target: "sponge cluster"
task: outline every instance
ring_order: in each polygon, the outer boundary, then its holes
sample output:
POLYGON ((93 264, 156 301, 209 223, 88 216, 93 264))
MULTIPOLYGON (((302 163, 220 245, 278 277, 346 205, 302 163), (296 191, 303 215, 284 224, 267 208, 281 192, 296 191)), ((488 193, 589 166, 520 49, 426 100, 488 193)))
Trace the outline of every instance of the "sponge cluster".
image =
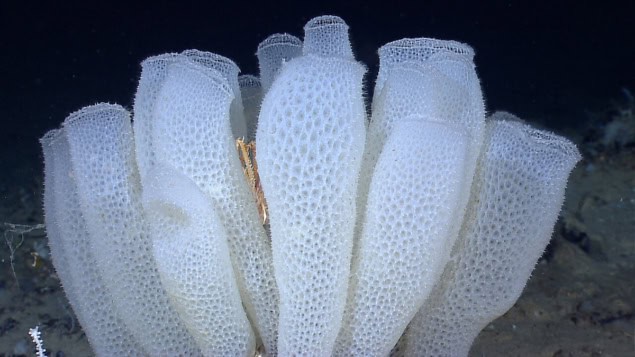
POLYGON ((260 76, 240 75, 236 63, 217 54, 195 50, 152 56, 143 62, 132 115, 119 105, 100 103, 72 113, 61 126, 41 138, 45 163, 45 218, 53 260, 58 276, 97 356, 389 356, 465 356, 480 330, 514 305, 548 241, 562 203, 568 175, 580 157, 574 145, 562 137, 531 127, 509 113, 499 112, 486 119, 484 101, 475 67, 473 49, 459 42, 413 37, 389 43, 379 49, 379 69, 371 103, 366 103, 364 84, 365 66, 355 59, 346 23, 337 16, 320 16, 307 22, 303 41, 289 34, 274 34, 258 45, 260 76))

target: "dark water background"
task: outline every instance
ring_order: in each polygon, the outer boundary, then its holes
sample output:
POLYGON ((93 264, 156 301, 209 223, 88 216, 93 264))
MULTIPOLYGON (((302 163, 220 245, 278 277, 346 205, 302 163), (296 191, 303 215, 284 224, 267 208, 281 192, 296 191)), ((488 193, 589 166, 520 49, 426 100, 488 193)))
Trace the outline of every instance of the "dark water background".
POLYGON ((257 63, 254 54, 258 43, 271 33, 286 31, 301 37, 303 24, 312 17, 323 14, 340 15, 349 24, 356 57, 369 66, 368 83, 373 83, 377 64, 376 50, 384 43, 401 38, 422 36, 456 40, 470 44, 476 51, 476 64, 484 91, 488 110, 504 109, 549 127, 574 126, 585 120, 585 111, 602 109, 611 99, 621 97, 623 87, 635 91, 635 24, 635 1, 612 2, 582 1, 473 2, 447 1, 442 5, 426 4, 422 1, 341 1, 338 5, 304 1, 288 2, 257 2, 207 1, 203 5, 179 1, 130 2, 124 6, 108 2, 74 2, 3 1, 0 7, 0 34, 2 49, 0 68, 0 114, 3 122, 0 131, 0 151, 11 150, 17 145, 37 148, 36 140, 47 130, 55 127, 72 111, 99 101, 116 102, 130 108, 140 70, 139 62, 150 55, 193 48, 215 52, 236 60, 243 73, 257 73, 257 63))

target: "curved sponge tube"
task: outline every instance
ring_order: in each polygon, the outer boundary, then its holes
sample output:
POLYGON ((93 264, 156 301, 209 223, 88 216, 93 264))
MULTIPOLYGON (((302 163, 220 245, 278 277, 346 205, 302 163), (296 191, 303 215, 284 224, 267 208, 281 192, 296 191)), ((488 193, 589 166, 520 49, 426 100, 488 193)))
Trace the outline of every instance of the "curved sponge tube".
POLYGON ((296 37, 288 34, 273 34, 261 42, 258 46, 257 53, 260 73, 259 77, 262 85, 263 94, 267 92, 271 86, 283 65, 290 60, 301 55, 302 51, 302 41, 296 37))
POLYGON ((255 348, 255 338, 247 317, 242 307, 240 296, 231 263, 226 233, 210 201, 191 180, 176 170, 158 166, 149 172, 147 180, 144 184, 143 203, 146 215, 150 224, 154 256, 162 282, 175 308, 205 355, 253 356, 255 348))
POLYGON ((121 318, 140 344, 150 355, 199 355, 199 350, 169 302, 168 297, 162 287, 157 268, 147 260, 152 256, 152 243, 148 234, 148 227, 143 214, 139 178, 134 160, 133 137, 129 114, 119 105, 98 104, 83 109, 70 115, 64 122, 64 129, 67 134, 75 177, 82 178, 77 180, 79 203, 87 224, 89 244, 104 283, 112 295, 112 299, 121 318))
POLYGON ((468 134, 462 127, 440 122, 410 119, 396 123, 393 131, 379 159, 369 192, 366 220, 353 267, 352 279, 344 322, 338 338, 335 354, 341 356, 361 355, 374 356, 388 355, 412 318, 423 303, 440 275, 449 257, 450 247, 455 238, 452 227, 455 221, 460 220, 461 188, 468 179, 465 175, 469 140, 468 134))
POLYGON ((41 140, 45 164, 45 185, 44 200, 46 228, 55 269, 61 280, 66 294, 94 350, 97 355, 143 355, 147 354, 134 339, 132 335, 123 322, 113 303, 111 295, 102 280, 92 252, 89 245, 88 228, 80 207, 75 174, 71 164, 68 140, 64 129, 49 131, 41 140))
POLYGON ((450 261, 438 285, 408 328, 406 355, 467 355, 472 342, 482 328, 509 309, 519 297, 528 278, 549 240, 563 200, 567 177, 580 156, 574 145, 564 138, 529 127, 508 114, 498 113, 488 123, 485 148, 477 170, 465 220, 450 261))
POLYGON ((263 190, 268 199, 273 251, 273 262, 280 294, 279 354, 284 355, 301 354, 310 351, 318 355, 327 355, 331 353, 340 325, 345 303, 349 275, 353 232, 355 221, 355 193, 364 141, 365 119, 362 91, 362 77, 365 69, 356 62, 339 58, 329 58, 307 55, 292 60, 285 66, 266 96, 262 106, 257 133, 258 150, 257 159, 263 190))
POLYGON ((273 272, 272 255, 265 231, 260 222, 257 209, 243 172, 235 147, 230 124, 231 105, 233 96, 228 81, 217 71, 185 59, 169 65, 163 85, 157 95, 158 102, 152 118, 152 142, 156 155, 155 164, 173 168, 181 172, 195 183, 200 190, 211 200, 227 235, 232 261, 243 303, 257 333, 264 343, 267 353, 275 354, 278 316, 278 295, 273 272))

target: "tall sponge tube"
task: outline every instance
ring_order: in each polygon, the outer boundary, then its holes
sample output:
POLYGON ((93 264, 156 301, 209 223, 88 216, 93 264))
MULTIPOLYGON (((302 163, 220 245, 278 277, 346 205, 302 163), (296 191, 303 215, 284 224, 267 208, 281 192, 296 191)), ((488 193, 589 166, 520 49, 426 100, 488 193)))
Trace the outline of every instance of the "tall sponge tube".
POLYGON ((231 263, 226 233, 210 200, 190 179, 175 169, 158 166, 150 171, 144 186, 143 197, 144 210, 148 218, 153 244, 154 258, 163 283, 170 299, 188 329, 192 334, 205 356, 253 356, 255 348, 255 337, 243 308, 231 263))
POLYGON ((82 179, 77 180, 79 203, 86 222, 90 247, 104 284, 111 293, 115 307, 126 326, 134 334, 137 341, 150 355, 199 355, 200 351, 171 306, 155 265, 147 263, 152 256, 152 243, 148 234, 148 227, 142 211, 140 182, 134 158, 133 136, 129 113, 118 105, 98 104, 83 109, 70 115, 64 122, 64 129, 67 134, 74 174, 82 179))
POLYGON ((532 128, 507 113, 497 113, 488 123, 485 146, 478 167, 465 219, 451 259, 434 291, 410 324, 406 339, 406 356, 460 356, 467 355, 471 344, 482 328, 511 308, 520 295, 529 276, 549 240, 564 198, 565 186, 570 172, 580 157, 573 143, 559 136, 532 128))
POLYGON ((132 335, 123 322, 113 303, 111 295, 104 284, 95 261, 95 257, 89 246, 90 241, 86 221, 80 207, 76 179, 71 163, 68 140, 64 129, 57 129, 48 132, 41 140, 45 164, 45 186, 44 199, 46 228, 55 269, 60 278, 67 296, 95 353, 100 356, 132 355, 139 356, 147 354, 134 339, 132 335))
POLYGON ((230 253, 239 289, 247 314, 254 326, 255 332, 263 340, 267 354, 275 354, 278 314, 278 297, 273 270, 271 249, 264 229, 260 222, 256 204, 244 175, 236 150, 230 124, 231 104, 234 98, 229 83, 218 71, 184 59, 170 64, 163 84, 157 95, 156 109, 152 116, 152 143, 156 153, 156 164, 173 168, 181 172, 195 183, 200 190, 211 200, 227 235, 230 253))
POLYGON ((444 122, 425 120, 421 118, 411 118, 397 123, 379 158, 370 188, 365 224, 353 265, 352 278, 343 326, 337 340, 335 356, 384 356, 388 354, 428 295, 441 274, 449 256, 449 248, 456 237, 451 226, 460 219, 461 188, 467 180, 466 175, 469 139, 467 132, 463 127, 444 122))
MULTIPOLYGON (((263 101, 257 132, 258 151, 257 158, 262 187, 268 201, 271 230, 274 269, 280 293, 279 355, 310 355, 327 356, 331 354, 341 322, 346 299, 356 212, 355 197, 365 134, 365 113, 362 92, 362 78, 366 68, 356 62, 341 56, 323 57, 310 53, 292 60, 284 66, 263 101)), ((314 40, 305 38, 305 44, 314 40)), ((348 48, 344 45, 335 48, 348 48)))

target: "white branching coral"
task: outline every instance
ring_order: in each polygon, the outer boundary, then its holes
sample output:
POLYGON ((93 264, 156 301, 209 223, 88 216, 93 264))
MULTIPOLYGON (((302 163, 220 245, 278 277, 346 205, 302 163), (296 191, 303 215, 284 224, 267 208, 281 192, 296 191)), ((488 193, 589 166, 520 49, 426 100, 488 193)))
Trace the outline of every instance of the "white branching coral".
POLYGON ((39 326, 37 326, 34 328, 29 329, 29 334, 32 339, 33 343, 35 344, 36 354, 37 357, 47 357, 46 354, 46 349, 44 348, 43 341, 41 337, 41 333, 39 330, 39 326))

